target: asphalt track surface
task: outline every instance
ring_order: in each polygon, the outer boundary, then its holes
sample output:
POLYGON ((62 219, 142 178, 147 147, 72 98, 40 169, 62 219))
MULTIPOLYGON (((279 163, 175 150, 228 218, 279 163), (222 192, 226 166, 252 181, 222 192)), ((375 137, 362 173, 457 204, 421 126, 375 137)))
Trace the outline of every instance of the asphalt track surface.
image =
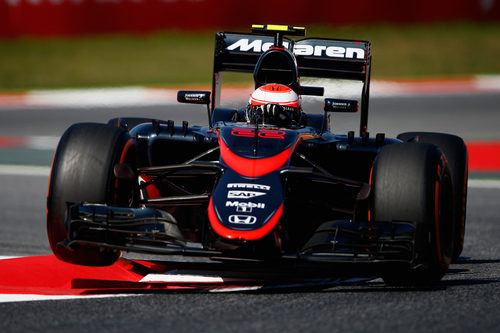
MULTIPOLYGON (((323 291, 296 289, 261 292, 220 294, 169 292, 109 298, 0 303, 0 331, 70 331, 77 332, 100 331, 173 331, 180 332, 207 331, 227 332, 232 331, 249 332, 274 331, 348 332, 417 331, 440 332, 497 331, 500 326, 500 247, 497 242, 500 235, 500 188, 469 187, 466 240, 462 256, 438 286, 427 289, 412 289, 387 287, 379 279, 359 284, 338 286, 323 291)), ((385 132, 390 136, 408 130, 434 130, 456 133, 468 140, 482 140, 499 139, 500 111, 500 96, 493 94, 459 95, 371 99, 372 111, 369 126, 371 133, 385 132)), ((45 199, 48 177, 0 175, 0 256, 50 255, 45 228, 45 199)), ((72 123, 82 121, 103 121, 116 116, 144 116, 203 124, 206 117, 201 107, 181 106, 161 106, 142 109, 62 109, 52 110, 30 109, 0 110, 0 134, 5 135, 41 135, 58 136, 72 123)), ((346 129, 357 129, 357 122, 353 121, 346 129)))

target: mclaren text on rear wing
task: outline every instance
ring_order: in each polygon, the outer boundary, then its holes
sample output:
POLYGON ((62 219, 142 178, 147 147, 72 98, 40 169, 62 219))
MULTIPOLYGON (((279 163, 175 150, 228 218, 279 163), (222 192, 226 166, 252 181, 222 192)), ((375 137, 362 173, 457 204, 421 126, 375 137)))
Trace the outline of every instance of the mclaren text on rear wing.
MULTIPOLYGON (((308 38, 295 41, 284 38, 283 45, 295 55, 300 76, 306 76, 324 78, 330 78, 351 79, 365 81, 369 67, 371 56, 370 48, 371 44, 367 41, 358 41, 320 38, 308 38)), ((246 72, 252 72, 261 54, 273 46, 273 36, 237 33, 218 33, 216 37, 215 64, 215 72, 225 71, 246 72)))

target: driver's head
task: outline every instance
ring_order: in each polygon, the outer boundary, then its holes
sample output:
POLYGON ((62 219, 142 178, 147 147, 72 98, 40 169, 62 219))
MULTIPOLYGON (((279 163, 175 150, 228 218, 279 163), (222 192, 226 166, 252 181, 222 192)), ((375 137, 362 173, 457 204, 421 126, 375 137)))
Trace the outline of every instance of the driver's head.
POLYGON ((298 122, 301 114, 299 96, 290 88, 281 84, 267 84, 258 88, 251 94, 247 110, 247 121, 254 123, 255 122, 259 122, 267 124, 280 125, 290 125, 294 121, 298 122))

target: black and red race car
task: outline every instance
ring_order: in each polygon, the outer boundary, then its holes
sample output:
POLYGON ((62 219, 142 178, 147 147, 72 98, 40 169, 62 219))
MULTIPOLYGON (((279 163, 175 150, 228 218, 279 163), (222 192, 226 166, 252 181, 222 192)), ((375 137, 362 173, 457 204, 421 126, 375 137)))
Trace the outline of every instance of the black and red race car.
MULTIPOLYGON (((81 123, 71 126, 61 138, 53 161, 47 201, 47 228, 51 247, 58 259, 75 264, 99 266, 113 264, 124 251, 209 258, 220 263, 233 262, 284 270, 291 273, 319 276, 338 274, 379 274, 389 284, 432 284, 440 280, 451 262, 457 259, 463 248, 467 186, 467 151, 462 138, 449 134, 416 132, 404 133, 393 139, 381 134, 371 138, 367 130, 371 56, 371 42, 320 38, 291 39, 285 36, 305 36, 305 28, 273 25, 255 25, 250 33, 216 33, 212 91, 178 91, 178 102, 207 104, 208 126, 175 125, 173 121, 141 118, 116 118, 106 124, 81 123), (360 101, 327 97, 322 112, 300 111, 296 116, 277 123, 267 120, 264 113, 249 115, 249 108, 231 109, 219 107, 222 72, 253 73, 255 88, 277 83, 299 95, 323 96, 324 88, 302 85, 300 77, 357 80, 363 83, 360 101), (344 135, 329 132, 329 114, 333 112, 356 112, 360 108, 359 137, 352 130, 344 135)), ((286 108, 273 104, 273 111, 286 115, 286 108)))

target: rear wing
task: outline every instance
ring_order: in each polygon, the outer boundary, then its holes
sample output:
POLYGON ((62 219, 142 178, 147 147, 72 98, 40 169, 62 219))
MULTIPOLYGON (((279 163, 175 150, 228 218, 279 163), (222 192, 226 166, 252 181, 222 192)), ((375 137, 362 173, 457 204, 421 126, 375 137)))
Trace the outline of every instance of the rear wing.
MULTIPOLYGON (((363 82, 361 101, 361 117, 360 132, 365 132, 367 127, 371 55, 371 43, 367 41, 361 41, 320 38, 307 38, 294 41, 288 38, 283 38, 283 46, 295 54, 299 77, 305 76, 309 77, 358 80, 363 82)), ((220 95, 221 77, 220 73, 225 71, 230 72, 253 73, 256 64, 261 54, 273 46, 274 36, 243 33, 234 33, 218 32, 216 36, 214 63, 212 111, 217 106, 220 95)))

